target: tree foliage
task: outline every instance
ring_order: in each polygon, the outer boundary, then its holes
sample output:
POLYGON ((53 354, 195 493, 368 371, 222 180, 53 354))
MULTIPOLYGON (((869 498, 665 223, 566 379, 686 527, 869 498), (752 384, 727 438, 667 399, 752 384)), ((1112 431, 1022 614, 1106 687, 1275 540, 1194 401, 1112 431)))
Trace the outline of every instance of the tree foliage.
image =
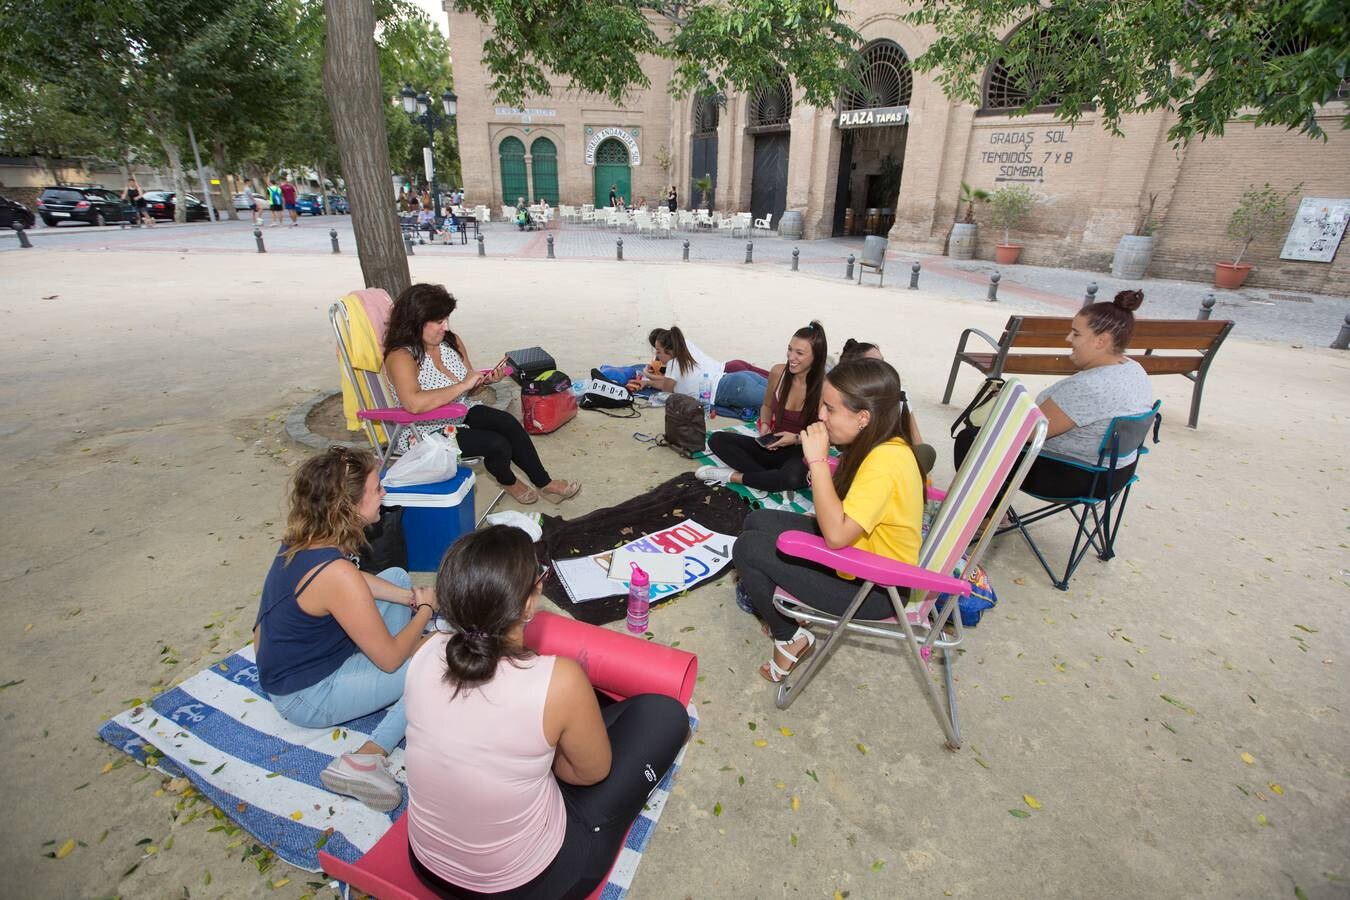
MULTIPOLYGON (((1179 118, 1168 133, 1174 143, 1223 134, 1227 122, 1238 119, 1261 125, 1280 125, 1326 139, 1316 117, 1320 107, 1337 95, 1350 72, 1350 4, 1315 0, 1270 0, 1260 3, 1234 3, 1227 0, 1159 0, 1124 4, 1113 0, 1058 0, 1046 6, 1037 0, 922 0, 906 17, 913 24, 933 27, 940 36, 914 63, 916 70, 933 72, 948 96, 980 106, 985 73, 991 61, 1002 57, 1027 97, 1017 114, 1056 103, 1055 115, 1071 123, 1095 107, 1105 128, 1118 135, 1125 115, 1163 109, 1173 110, 1179 118)), ((1341 125, 1350 127, 1350 114, 1341 125)))
POLYGON ((549 96, 556 77, 566 80, 566 88, 603 95, 619 105, 635 90, 651 86, 643 65, 643 56, 666 58, 674 62, 674 74, 666 88, 678 96, 699 92, 748 91, 774 78, 780 66, 804 93, 807 103, 830 107, 843 89, 857 85, 852 73, 861 37, 843 22, 844 15, 834 0, 740 0, 727 4, 712 0, 557 0, 546 4, 531 0, 456 0, 455 7, 484 21, 493 33, 483 48, 483 62, 492 77, 492 90, 502 103, 519 104, 528 96, 549 96))

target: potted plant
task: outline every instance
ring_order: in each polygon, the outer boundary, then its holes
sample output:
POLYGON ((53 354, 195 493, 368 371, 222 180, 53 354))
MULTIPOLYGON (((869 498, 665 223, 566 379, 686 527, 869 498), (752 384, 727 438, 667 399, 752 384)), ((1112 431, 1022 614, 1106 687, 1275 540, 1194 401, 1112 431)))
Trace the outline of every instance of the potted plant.
POLYGON ((960 184, 961 189, 957 206, 957 214, 960 215, 961 204, 965 204, 966 208, 963 221, 954 222, 948 237, 948 253, 953 259, 973 259, 975 249, 976 227, 974 217, 974 206, 976 202, 987 202, 990 198, 990 193, 982 189, 974 189, 963 180, 960 184))
POLYGON ((1111 271, 1113 277, 1135 280, 1144 278, 1151 260, 1154 240, 1153 234, 1159 224, 1151 217, 1156 202, 1157 194, 1152 192, 1149 196, 1147 208, 1141 210, 1130 233, 1122 235, 1113 257, 1111 271))
POLYGON ((696 191, 700 192, 701 198, 700 208, 704 209, 708 209, 708 197, 713 188, 713 183, 709 173, 692 181, 696 191))
POLYGON ((991 218, 995 225, 1003 228, 1003 242, 996 245, 996 260, 1001 265, 1016 264, 1023 246, 1010 243, 1010 230, 1021 227, 1029 217, 1037 201, 1035 196, 1027 185, 1020 183, 1006 185, 994 191, 990 198, 991 218))
POLYGON ((1287 192, 1279 192, 1267 182, 1262 189, 1250 188, 1241 195, 1227 227, 1228 236, 1241 242, 1239 252, 1232 263, 1215 262, 1214 286, 1226 289, 1236 289, 1242 286, 1252 268, 1250 264, 1242 264, 1242 259, 1252 242, 1259 237, 1283 230, 1289 218, 1289 201, 1300 192, 1303 186, 1302 181, 1287 192))

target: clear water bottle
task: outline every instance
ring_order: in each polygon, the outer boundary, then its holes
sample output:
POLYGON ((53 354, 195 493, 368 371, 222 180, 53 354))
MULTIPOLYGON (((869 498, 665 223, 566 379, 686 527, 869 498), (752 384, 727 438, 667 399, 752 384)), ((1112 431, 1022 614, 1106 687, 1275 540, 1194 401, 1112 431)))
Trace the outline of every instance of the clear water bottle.
POLYGON ((706 371, 702 376, 701 381, 699 398, 704 410, 705 416, 710 410, 712 405, 711 384, 711 380, 709 375, 706 371))
POLYGON ((579 402, 584 395, 586 385, 584 381, 576 379, 572 379, 571 381, 573 397, 579 402))
POLYGON ((648 574, 635 563, 630 563, 632 570, 628 595, 626 625, 629 632, 640 635, 648 630, 650 599, 650 584, 648 574))

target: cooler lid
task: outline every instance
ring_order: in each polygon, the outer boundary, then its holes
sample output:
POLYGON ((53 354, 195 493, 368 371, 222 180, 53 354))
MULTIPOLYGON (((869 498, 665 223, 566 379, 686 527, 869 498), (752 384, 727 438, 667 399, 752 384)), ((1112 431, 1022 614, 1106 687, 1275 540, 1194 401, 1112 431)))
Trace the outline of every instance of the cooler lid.
POLYGON ((459 505, 475 486, 475 475, 469 467, 461 465, 455 477, 445 481, 413 486, 401 486, 387 492, 382 502, 382 506, 427 507, 451 507, 459 505))

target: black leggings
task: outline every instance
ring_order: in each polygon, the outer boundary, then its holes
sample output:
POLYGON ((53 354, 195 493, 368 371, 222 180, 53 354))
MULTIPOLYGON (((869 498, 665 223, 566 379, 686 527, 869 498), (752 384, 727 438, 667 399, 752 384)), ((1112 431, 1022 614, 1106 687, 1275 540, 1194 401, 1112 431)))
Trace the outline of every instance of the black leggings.
POLYGON ((551 863, 531 881, 514 889, 488 894, 457 887, 428 870, 408 847, 413 869, 425 886, 442 898, 493 898, 497 900, 560 900, 587 897, 608 874, 631 824, 674 761, 689 735, 689 720, 685 709, 676 699, 660 694, 641 694, 601 708, 613 753, 610 774, 595 785, 579 786, 558 782, 566 806, 567 822, 563 843, 551 863))
MULTIPOLYGON (((863 583, 841 578, 834 569, 784 555, 777 550, 776 541, 781 532, 796 530, 819 535, 820 531, 815 517, 778 510, 757 509, 748 514, 733 549, 733 558, 741 583, 759 615, 768 625, 774 641, 790 640, 799 625, 777 610, 772 601, 775 586, 780 586, 789 593, 814 607, 833 614, 843 614, 863 583)), ((874 587, 862 603, 857 614, 860 619, 883 619, 896 614, 886 589, 874 587)), ((900 589, 902 601, 908 594, 907 590, 900 589)))
MULTIPOLYGON (((1094 491, 1092 473, 1076 466, 1051 457, 1038 456, 1029 469, 1020 489, 1041 497, 1058 498, 1082 497, 1094 491)), ((960 468, 978 433, 978 429, 969 426, 955 436, 953 453, 956 468, 960 468)), ((1134 472, 1136 460, 1118 469, 1110 488, 1111 493, 1125 484, 1134 472)), ((1108 495, 1108 482, 1102 477, 1096 486, 1095 497, 1105 499, 1108 495)), ((1024 455, 1020 454, 1012 471, 1021 464, 1024 455)), ((996 507, 1004 494, 1002 489, 994 503, 996 507)))
POLYGON ((517 478, 511 467, 513 463, 520 467, 534 485, 541 488, 547 485, 551 480, 541 461, 530 437, 516 418, 506 412, 487 405, 478 405, 470 409, 464 420, 465 428, 457 430, 456 437, 463 456, 473 457, 482 456, 487 469, 500 484, 506 486, 515 485, 517 478))
POLYGON ((776 450, 769 450, 760 445, 755 438, 742 434, 719 431, 710 436, 708 443, 712 452, 728 466, 742 474, 742 483, 747 487, 770 492, 801 490, 807 487, 807 469, 800 444, 776 450))

